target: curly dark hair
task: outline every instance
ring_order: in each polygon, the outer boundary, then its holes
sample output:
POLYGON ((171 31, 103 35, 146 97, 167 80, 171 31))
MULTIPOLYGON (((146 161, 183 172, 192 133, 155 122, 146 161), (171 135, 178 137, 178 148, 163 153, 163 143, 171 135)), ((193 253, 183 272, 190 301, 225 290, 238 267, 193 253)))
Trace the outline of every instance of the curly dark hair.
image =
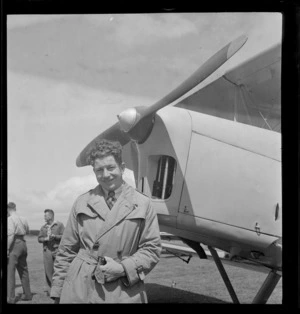
POLYGON ((119 166, 120 165, 122 164, 122 147, 119 141, 112 141, 104 139, 100 139, 102 140, 97 141, 93 147, 87 153, 87 162, 92 166, 94 166, 95 159, 100 158, 101 158, 112 155, 115 159, 119 166))

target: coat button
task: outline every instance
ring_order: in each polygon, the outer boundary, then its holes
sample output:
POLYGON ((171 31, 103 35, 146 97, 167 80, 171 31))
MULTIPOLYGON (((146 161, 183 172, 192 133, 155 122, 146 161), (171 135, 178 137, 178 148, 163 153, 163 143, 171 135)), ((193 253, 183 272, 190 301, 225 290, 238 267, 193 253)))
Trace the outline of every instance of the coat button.
POLYGON ((92 248, 94 250, 98 249, 99 248, 99 244, 97 243, 95 243, 92 248))

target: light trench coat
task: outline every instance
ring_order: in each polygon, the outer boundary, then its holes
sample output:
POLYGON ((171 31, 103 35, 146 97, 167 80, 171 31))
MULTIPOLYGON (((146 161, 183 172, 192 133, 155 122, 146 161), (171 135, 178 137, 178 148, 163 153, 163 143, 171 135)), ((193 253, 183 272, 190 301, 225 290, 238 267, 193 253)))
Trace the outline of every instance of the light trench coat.
POLYGON ((78 197, 73 206, 65 229, 60 244, 54 265, 54 272, 50 297, 60 297, 60 303, 147 303, 147 297, 144 282, 144 278, 154 267, 158 263, 161 251, 161 243, 159 227, 156 213, 151 204, 150 198, 139 192, 125 182, 121 194, 111 210, 107 207, 102 189, 98 186, 92 190, 78 197), (97 264, 97 255, 108 256, 119 262, 124 266, 126 277, 122 277, 114 281, 101 284, 90 278, 97 264), (91 251, 96 241, 99 245, 98 251, 91 251))

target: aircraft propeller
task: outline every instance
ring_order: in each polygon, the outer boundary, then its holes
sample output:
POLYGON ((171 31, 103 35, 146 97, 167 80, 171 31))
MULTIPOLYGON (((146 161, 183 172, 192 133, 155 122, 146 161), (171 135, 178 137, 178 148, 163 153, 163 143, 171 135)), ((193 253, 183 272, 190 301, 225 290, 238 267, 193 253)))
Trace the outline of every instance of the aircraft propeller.
POLYGON ((244 45, 247 40, 246 36, 242 35, 228 44, 212 56, 203 64, 187 79, 176 88, 157 102, 150 106, 141 106, 127 109, 118 115, 119 122, 116 123, 111 127, 99 135, 86 146, 79 155, 76 160, 76 165, 80 167, 88 165, 86 159, 87 154, 96 141, 100 139, 118 140, 124 147, 130 140, 142 143, 147 139, 151 132, 156 112, 161 109, 170 104, 185 94, 204 80, 214 72, 230 58, 244 45))

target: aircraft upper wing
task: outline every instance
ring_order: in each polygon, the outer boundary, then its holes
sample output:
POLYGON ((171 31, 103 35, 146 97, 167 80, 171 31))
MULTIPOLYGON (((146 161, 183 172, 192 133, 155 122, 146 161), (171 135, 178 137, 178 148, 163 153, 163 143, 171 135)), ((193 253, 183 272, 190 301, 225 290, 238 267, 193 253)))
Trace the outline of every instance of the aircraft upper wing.
POLYGON ((244 123, 278 132, 281 132, 281 45, 278 44, 235 67, 216 80, 179 102, 175 106, 239 122, 244 123))

